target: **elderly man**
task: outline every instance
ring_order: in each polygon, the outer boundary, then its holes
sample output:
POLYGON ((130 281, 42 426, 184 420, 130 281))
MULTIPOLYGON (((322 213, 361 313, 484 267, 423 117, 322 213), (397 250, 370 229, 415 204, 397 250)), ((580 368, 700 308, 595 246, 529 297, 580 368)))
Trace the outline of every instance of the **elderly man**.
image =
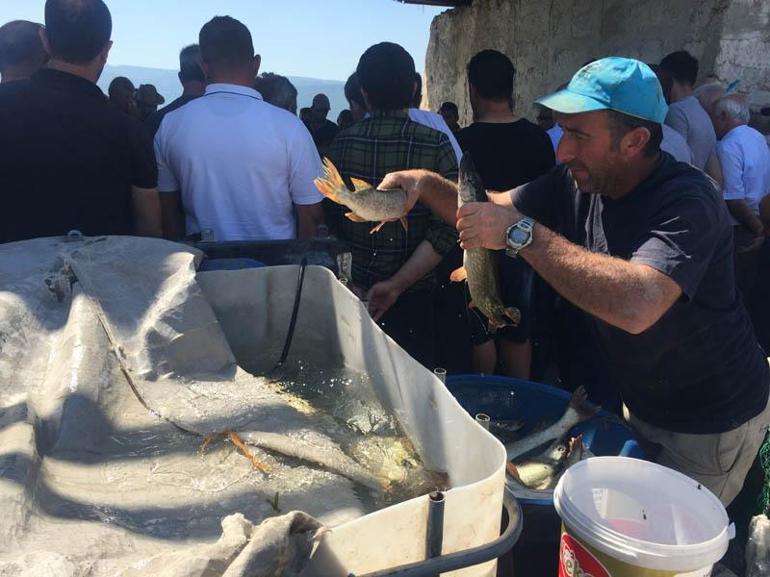
POLYGON ((0 83, 6 83, 14 81, 28 79, 47 62, 48 57, 40 37, 41 24, 22 20, 15 20, 0 26, 0 83))
POLYGON ((758 250, 764 239, 764 228, 760 215, 760 202, 770 191, 770 151, 764 136, 756 130, 748 126, 749 116, 748 104, 743 98, 733 95, 722 97, 713 104, 712 117, 716 133, 720 140, 717 145, 717 151, 722 167, 724 182, 723 195, 733 220, 735 241, 737 281, 746 301, 750 301, 756 276, 758 250))
POLYGON ((411 203, 418 200, 458 227, 463 248, 507 249, 510 257, 525 259, 556 291, 590 315, 591 326, 623 398, 626 416, 653 459, 695 478, 729 504, 739 492, 770 424, 770 371, 764 354, 757 344, 746 310, 735 296, 730 219, 720 195, 701 171, 660 152, 661 126, 668 111, 655 74, 640 61, 613 57, 595 61, 579 70, 565 89, 538 101, 556 112, 564 133, 557 155, 562 164, 538 179, 497 198, 496 202, 466 204, 456 213, 456 185, 424 170, 388 175, 381 187, 403 186, 411 203))
POLYGON ((0 242, 66 234, 76 228, 86 235, 125 234, 161 236, 161 215, 157 187, 157 173, 150 140, 140 123, 110 106, 96 83, 105 65, 112 43, 110 39, 112 24, 110 12, 102 0, 47 0, 45 7, 45 27, 42 38, 51 57, 48 67, 37 71, 29 82, 10 83, 0 94, 0 156, 3 160, 0 183, 4 206, 0 214, 0 242))
POLYGON ((205 95, 168 114, 163 121, 155 138, 155 148, 167 236, 177 238, 187 235, 198 235, 207 229, 212 230, 217 240, 281 240, 312 237, 323 220, 320 194, 312 182, 321 172, 320 160, 308 131, 295 115, 266 103, 253 86, 261 60, 254 52, 252 37, 246 25, 228 16, 214 18, 202 27, 199 36, 202 65, 208 82, 205 95))
POLYGON ((205 91, 205 75, 202 68, 200 49, 196 43, 182 49, 179 56, 180 68, 178 77, 183 89, 183 94, 163 108, 151 114, 145 121, 145 126, 150 134, 154 137, 160 127, 163 119, 166 115, 203 95, 205 91))

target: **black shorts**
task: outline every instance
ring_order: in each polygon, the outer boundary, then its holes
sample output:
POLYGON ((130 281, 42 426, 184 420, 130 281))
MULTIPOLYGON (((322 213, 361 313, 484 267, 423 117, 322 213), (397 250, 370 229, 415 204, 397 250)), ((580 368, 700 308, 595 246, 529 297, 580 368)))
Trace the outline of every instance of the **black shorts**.
POLYGON ((543 292, 537 289, 540 284, 535 281, 540 280, 526 261, 520 258, 508 258, 503 251, 499 251, 497 255, 500 284, 500 292, 503 304, 507 307, 517 307, 521 314, 520 323, 516 326, 509 326, 498 329, 496 333, 489 332, 488 320, 477 308, 468 309, 468 322, 472 345, 481 345, 497 337, 516 343, 524 343, 531 339, 534 324, 535 300, 537 294, 543 292))

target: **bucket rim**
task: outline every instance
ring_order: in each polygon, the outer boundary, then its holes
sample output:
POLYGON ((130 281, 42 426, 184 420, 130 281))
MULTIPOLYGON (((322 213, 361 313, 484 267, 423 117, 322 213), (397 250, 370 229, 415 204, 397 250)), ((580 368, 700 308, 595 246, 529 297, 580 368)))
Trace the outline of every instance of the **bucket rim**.
POLYGON ((681 481, 698 482, 683 474, 652 462, 626 457, 605 457, 587 459, 575 464, 563 475, 554 491, 554 506, 564 525, 570 531, 596 549, 623 562, 648 569, 670 571, 691 571, 706 567, 719 561, 727 550, 730 537, 729 519, 723 505, 715 495, 705 487, 701 489, 718 507, 724 522, 724 528, 715 537, 700 543, 685 545, 662 544, 631 537, 613 529, 599 525, 578 509, 564 492, 564 480, 571 471, 578 471, 586 466, 589 461, 601 460, 616 463, 620 461, 644 463, 681 481))

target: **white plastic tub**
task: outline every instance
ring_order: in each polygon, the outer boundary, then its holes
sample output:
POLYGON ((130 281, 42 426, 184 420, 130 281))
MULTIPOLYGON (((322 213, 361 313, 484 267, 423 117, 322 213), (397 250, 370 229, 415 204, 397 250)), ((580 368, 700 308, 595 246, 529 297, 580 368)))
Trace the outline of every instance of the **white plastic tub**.
MULTIPOLYGON (((326 269, 308 266, 291 356, 312 361, 345 366, 368 373, 383 404, 397 415, 401 424, 429 468, 448 472, 452 488, 446 494, 443 554, 452 553, 489 543, 499 537, 503 494, 505 455, 503 446, 491 435, 476 424, 434 375, 410 357, 373 323, 360 301, 326 269)), ((254 359, 256 347, 264 347, 266 342, 279 351, 286 335, 295 293, 297 266, 198 273, 197 280, 214 310, 237 359, 254 359)), ((332 528, 323 538, 304 577, 329 577, 378 571, 425 559, 428 497, 424 495, 332 528)), ((465 576, 494 575, 495 561, 453 573, 465 576)), ((269 370, 276 358, 266 355, 264 370, 269 370)))

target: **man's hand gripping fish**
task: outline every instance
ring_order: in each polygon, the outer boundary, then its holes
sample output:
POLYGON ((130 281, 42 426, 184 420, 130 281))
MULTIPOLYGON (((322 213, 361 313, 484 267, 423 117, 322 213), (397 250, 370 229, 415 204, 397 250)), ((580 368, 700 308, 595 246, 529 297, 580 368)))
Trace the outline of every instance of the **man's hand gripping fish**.
POLYGON ((402 189, 378 190, 362 180, 350 177, 354 188, 353 192, 348 188, 335 166, 329 159, 325 158, 323 162, 325 178, 316 178, 314 183, 323 196, 337 203, 347 207, 352 211, 345 214, 349 220, 360 223, 367 222, 379 222, 369 233, 378 232, 383 225, 389 221, 400 220, 403 227, 407 230, 407 219, 404 213, 406 194, 402 189))
MULTIPOLYGON (((471 300, 469 307, 478 309, 489 321, 490 329, 494 330, 507 326, 519 324, 521 317, 519 309, 514 307, 505 307, 500 296, 497 254, 493 251, 483 248, 464 250, 463 266, 453 272, 450 278, 454 282, 460 282, 467 279, 471 300)), ((459 182, 458 207, 470 202, 487 202, 486 191, 468 153, 462 156, 459 173, 459 182)))

